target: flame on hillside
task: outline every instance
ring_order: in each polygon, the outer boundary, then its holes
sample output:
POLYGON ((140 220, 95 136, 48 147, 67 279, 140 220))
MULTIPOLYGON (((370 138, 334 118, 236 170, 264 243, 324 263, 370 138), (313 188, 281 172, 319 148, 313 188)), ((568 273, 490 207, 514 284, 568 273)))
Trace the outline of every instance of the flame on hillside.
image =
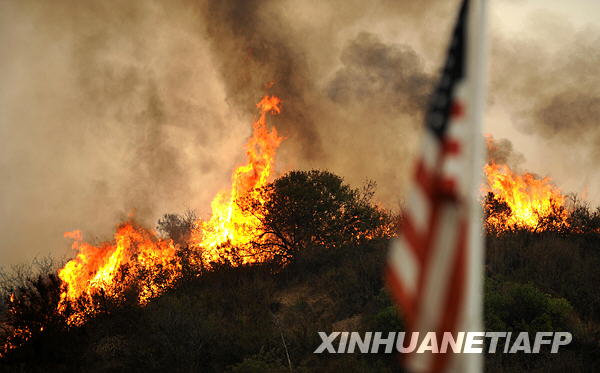
POLYGON ((265 96, 257 105, 260 111, 260 117, 253 125, 253 134, 246 145, 246 151, 248 163, 237 168, 233 173, 230 193, 220 192, 211 203, 212 217, 207 221, 199 221, 194 230, 190 241, 192 246, 202 251, 202 260, 207 263, 224 260, 234 263, 238 261, 244 263, 269 260, 268 256, 262 256, 258 253, 253 251, 250 244, 255 238, 261 236, 259 217, 242 210, 239 205, 241 196, 262 202, 263 197, 258 189, 266 185, 272 170, 276 151, 283 139, 278 134, 276 128, 268 129, 266 119, 267 113, 279 114, 281 100, 274 96, 265 96), (223 249, 226 245, 238 248, 235 257, 223 249))
MULTIPOLYGON (((519 174, 515 172, 506 164, 499 164, 491 161, 483 167, 488 184, 483 188, 488 194, 485 206, 487 214, 485 223, 489 231, 501 232, 518 229, 524 229, 532 231, 541 231, 566 227, 569 214, 565 207, 566 198, 548 177, 540 178, 530 173, 519 174)), ((488 150, 493 146, 493 139, 488 135, 487 140, 488 150)))
POLYGON ((64 236, 74 240, 72 247, 79 253, 57 273, 63 284, 59 305, 59 311, 68 315, 67 323, 78 325, 97 312, 102 303, 107 297, 116 300, 125 300, 128 291, 135 287, 137 302, 144 304, 170 286, 177 280, 181 272, 181 264, 178 259, 176 248, 172 241, 157 238, 155 234, 129 221, 120 225, 114 235, 114 240, 96 246, 83 241, 80 231, 66 232, 64 236))
MULTIPOLYGON (((76 257, 68 262, 58 273, 63 284, 58 311, 66 316, 69 324, 80 325, 105 306, 107 300, 118 303, 124 301, 133 295, 138 303, 143 304, 172 286, 182 275, 182 263, 177 247, 172 240, 159 238, 156 234, 128 221, 120 225, 114 235, 113 241, 95 245, 84 242, 80 231, 68 232, 64 236, 74 240, 73 247, 77 252, 76 257)), ((242 263, 268 260, 266 256, 259 256, 247 249, 249 242, 260 235, 258 217, 244 213, 237 203, 240 197, 261 198, 257 189, 267 184, 274 164, 275 153, 282 140, 275 129, 267 128, 267 113, 280 113, 280 98, 266 96, 257 105, 260 112, 259 119, 253 124, 253 133, 246 145, 247 163, 237 168, 233 173, 231 191, 218 193, 212 202, 212 215, 209 220, 196 222, 188 248, 196 253, 192 265, 210 267, 210 263, 225 260, 235 263, 226 247, 228 245, 239 248, 237 254, 243 257, 242 263)))

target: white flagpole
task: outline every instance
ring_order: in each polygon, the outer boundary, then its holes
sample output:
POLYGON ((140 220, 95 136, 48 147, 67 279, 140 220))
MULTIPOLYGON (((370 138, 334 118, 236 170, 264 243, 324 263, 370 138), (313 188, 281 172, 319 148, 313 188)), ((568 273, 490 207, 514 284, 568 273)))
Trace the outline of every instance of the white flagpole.
MULTIPOLYGON (((482 211, 481 204, 479 199, 483 173, 483 115, 486 98, 485 92, 487 71, 487 0, 470 0, 468 16, 467 47, 467 59, 468 89, 471 124, 472 128, 470 142, 472 147, 471 160, 472 169, 470 184, 468 253, 467 292, 467 297, 465 305, 465 321, 466 331, 484 331, 483 318, 483 311, 484 251, 482 211)), ((483 354, 463 354, 464 373, 483 373, 483 354)))

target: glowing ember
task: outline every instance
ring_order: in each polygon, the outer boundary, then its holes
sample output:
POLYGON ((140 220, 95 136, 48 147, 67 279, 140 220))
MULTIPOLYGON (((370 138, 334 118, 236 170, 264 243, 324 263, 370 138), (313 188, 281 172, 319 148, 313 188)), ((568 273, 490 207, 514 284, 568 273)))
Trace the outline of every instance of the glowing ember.
MULTIPOLYGON (((554 186, 549 178, 540 179, 531 174, 527 173, 520 175, 516 174, 506 165, 499 165, 492 162, 484 167, 487 178, 487 191, 492 192, 496 205, 503 205, 505 209, 497 209, 488 215, 485 224, 497 231, 511 230, 517 228, 522 228, 534 231, 546 230, 552 227, 566 226, 568 214, 564 207, 565 203, 565 197, 556 186, 554 186)), ((488 212, 492 201, 488 201, 488 212)))
POLYGON ((268 129, 266 120, 267 113, 278 114, 280 110, 280 98, 273 96, 265 96, 257 105, 260 111, 260 117, 253 125, 253 134, 246 145, 247 163, 237 168, 232 175, 232 184, 230 193, 220 192, 211 203, 212 213, 210 220, 198 222, 190 240, 192 246, 202 250, 202 258, 204 263, 226 260, 232 263, 245 263, 268 260, 268 254, 255 252, 249 243, 261 235, 259 217, 244 211, 239 207, 240 198, 250 196, 250 199, 259 200, 263 198, 257 190, 267 184, 273 166, 275 153, 283 139, 277 133, 276 128, 268 129), (235 248, 235 255, 227 248, 235 248))

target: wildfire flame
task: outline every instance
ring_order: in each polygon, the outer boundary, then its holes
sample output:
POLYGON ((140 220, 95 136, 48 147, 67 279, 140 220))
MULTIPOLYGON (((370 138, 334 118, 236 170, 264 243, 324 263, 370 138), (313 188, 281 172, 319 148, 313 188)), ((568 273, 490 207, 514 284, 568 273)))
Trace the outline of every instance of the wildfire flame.
MULTIPOLYGON (((172 286, 181 276, 182 265, 177 246, 170 240, 158 238, 156 234, 128 221, 120 225, 114 235, 113 241, 95 245, 84 242, 80 231, 66 232, 65 237, 73 239, 73 247, 77 252, 76 257, 68 262, 58 273, 62 283, 62 290, 58 308, 59 312, 68 316, 67 322, 72 325, 80 325, 100 309, 98 298, 122 301, 135 289, 138 303, 143 304, 172 286)), ((260 235, 258 217, 242 211, 238 203, 239 197, 262 198, 257 189, 267 184, 274 163, 275 153, 283 138, 278 135, 275 128, 268 129, 266 119, 268 113, 279 114, 281 100, 274 96, 265 96, 257 105, 260 111, 259 119, 253 124, 253 134, 246 145, 247 163, 233 171, 231 192, 219 192, 211 203, 212 215, 208 221, 197 221, 188 246, 200 254, 201 263, 191 263, 205 265, 225 259, 232 261, 231 253, 225 248, 226 244, 241 248, 237 255, 243 257, 242 263, 261 261, 269 258, 252 255, 251 249, 243 250, 251 240, 260 235)))
POLYGON ((565 208, 565 197, 549 178, 538 178, 530 173, 518 174, 514 172, 505 164, 501 165, 491 162, 483 167, 487 178, 486 191, 493 193, 493 201, 487 200, 488 215, 486 219, 486 226, 498 232, 516 229, 525 229, 533 231, 540 231, 567 225, 568 212, 565 208), (489 205, 494 202, 509 208, 495 209, 489 205))
MULTIPOLYGON (((264 204, 265 195, 259 189, 267 185, 273 169, 276 152, 283 139, 274 128, 267 126, 267 114, 280 114, 282 101, 276 96, 265 96, 257 105, 260 117, 253 124, 253 132, 246 145, 247 162, 233 170, 230 190, 219 192, 211 202, 212 215, 209 219, 196 221, 187 243, 187 249, 194 254, 183 261, 180 247, 171 240, 158 237, 155 233, 132 222, 124 222, 117 228, 112 241, 96 245, 84 242, 80 231, 67 232, 64 236, 73 240, 72 247, 78 254, 57 273, 62 283, 57 312, 65 316, 68 325, 81 325, 112 301, 118 303, 130 299, 142 305, 172 287, 183 275, 184 264, 209 269, 214 262, 227 262, 234 265, 269 261, 271 257, 268 252, 255 251, 252 244, 263 237, 260 218, 243 204, 252 203, 264 204)), ((505 164, 490 162, 484 169, 488 182, 484 189, 488 193, 487 210, 486 225, 498 232, 522 228, 534 231, 547 229, 547 223, 566 226, 568 215, 565 205, 565 197, 549 178, 538 178, 529 173, 517 174, 505 164)), ((11 338, 0 348, 0 355, 31 338, 34 328, 15 328, 11 338)), ((374 237, 379 234, 390 238, 394 234, 391 226, 384 226, 384 231, 367 233, 365 237, 374 237)), ((8 300, 11 305, 17 300, 12 292, 8 300)), ((489 137, 488 146, 493 146, 489 137)))
POLYGON ((169 286, 179 277, 181 266, 176 257, 176 248, 171 240, 158 239, 154 233, 128 222, 120 225, 115 233, 113 242, 107 242, 97 246, 83 242, 81 232, 77 231, 65 233, 65 237, 73 239, 73 248, 79 253, 61 269, 58 274, 63 283, 63 288, 59 305, 59 312, 63 313, 70 307, 69 324, 81 324, 98 310, 93 297, 100 295, 116 299, 124 298, 127 290, 134 285, 138 287, 137 302, 143 304, 169 286))
POLYGON ((230 193, 221 192, 211 202, 212 214, 210 220, 197 222, 190 241, 193 246, 202 250, 202 258, 205 263, 213 262, 226 259, 232 262, 239 260, 243 263, 268 260, 266 257, 260 258, 249 245, 252 240, 261 235, 259 217, 253 215, 242 210, 238 204, 241 197, 248 196, 252 199, 261 201, 262 197, 257 190, 267 184, 273 166, 276 150, 284 139, 278 135, 276 128, 268 129, 266 119, 268 113, 279 114, 281 101, 277 96, 265 96, 257 105, 260 111, 260 117, 253 125, 253 134, 246 145, 247 163, 237 168, 233 173, 230 193), (238 248, 235 258, 222 247, 228 245, 238 248))

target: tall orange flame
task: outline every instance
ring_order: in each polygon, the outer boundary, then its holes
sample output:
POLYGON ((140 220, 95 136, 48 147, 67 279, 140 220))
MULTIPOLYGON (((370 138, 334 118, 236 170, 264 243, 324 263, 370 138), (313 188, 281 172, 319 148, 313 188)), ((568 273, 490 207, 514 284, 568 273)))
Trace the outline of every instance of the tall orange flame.
POLYGON ((142 305, 173 283, 179 276, 181 267, 176 256, 176 248, 171 240, 158 239, 153 233, 131 223, 124 223, 116 230, 113 242, 107 242, 97 246, 83 242, 80 231, 68 232, 64 236, 74 239, 73 248, 78 251, 77 256, 63 267, 58 274, 63 283, 63 290, 59 304, 59 312, 65 312, 69 306, 73 308, 68 323, 73 324, 81 324, 89 316, 97 312, 97 306, 93 298, 98 295, 113 298, 125 298, 125 292, 133 286, 137 287, 137 300, 142 305))
POLYGON ((201 250, 203 261, 207 263, 226 259, 232 262, 240 261, 246 263, 261 260, 248 244, 262 233, 259 229, 260 224, 259 217, 253 215, 242 210, 238 204, 240 198, 249 195, 255 200, 261 199, 258 189, 266 185, 273 166, 276 151, 283 139, 278 134, 275 128, 268 129, 266 119, 267 113, 280 114, 281 99, 274 96, 265 96, 257 105, 260 111, 260 117, 253 125, 253 134, 246 145, 247 163, 237 168, 233 173, 230 193, 221 192, 211 202, 212 214, 210 220, 198 222, 190 240, 191 244, 201 250), (223 248, 226 244, 237 249, 235 257, 223 248))
MULTIPOLYGON (((98 299, 110 299, 121 301, 134 292, 141 305, 170 287, 181 277, 182 265, 177 246, 170 240, 160 239, 154 233, 132 223, 124 223, 117 228, 113 241, 95 245, 83 242, 80 231, 66 232, 65 237, 74 239, 73 247, 77 252, 76 257, 68 262, 58 273, 63 285, 58 311, 68 316, 68 324, 80 325, 101 308, 98 299)), ((281 100, 274 96, 265 96, 257 105, 260 111, 259 119, 253 124, 253 134, 246 145, 247 163, 237 168, 233 173, 231 191, 218 193, 212 202, 212 217, 206 221, 197 221, 189 242, 190 249, 200 253, 201 262, 196 264, 207 266, 211 263, 226 260, 234 263, 236 258, 243 258, 240 263, 245 263, 266 260, 268 256, 257 256, 247 244, 261 234, 259 217, 243 212, 238 203, 240 197, 262 198, 257 189, 267 184, 274 162, 275 153, 283 138, 278 135, 275 128, 268 129, 266 119, 268 113, 279 114, 281 100), (227 244, 238 249, 235 256, 226 248, 227 244)))
POLYGON ((491 162, 485 166, 485 173, 487 177, 487 191, 493 193, 495 199, 506 204, 511 209, 502 213, 491 214, 487 216, 486 224, 498 231, 503 231, 518 228, 522 228, 534 231, 545 230, 550 226, 567 225, 568 212, 565 208, 565 197, 549 178, 538 178, 529 173, 519 174, 514 173, 507 165, 501 165, 491 162))

